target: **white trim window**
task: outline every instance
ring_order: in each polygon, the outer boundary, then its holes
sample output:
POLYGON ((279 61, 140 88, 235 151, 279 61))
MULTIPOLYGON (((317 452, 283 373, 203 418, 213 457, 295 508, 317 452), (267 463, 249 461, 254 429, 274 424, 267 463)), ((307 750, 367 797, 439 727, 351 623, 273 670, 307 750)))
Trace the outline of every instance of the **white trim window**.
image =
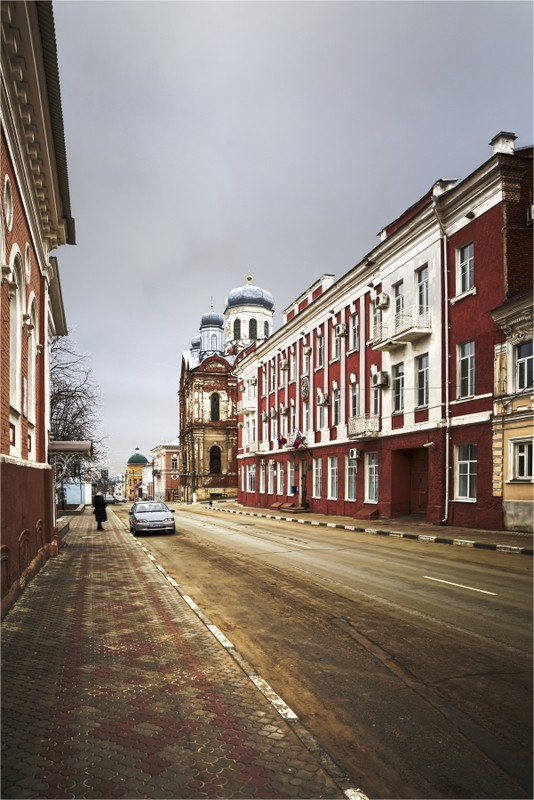
POLYGON ((277 495, 283 495, 284 489, 284 466, 282 462, 278 460, 277 465, 277 495))
POLYGON ((463 444, 456 447, 456 499, 466 501, 475 501, 477 494, 477 446, 473 444, 463 444))
POLYGON ((475 341, 469 341, 463 343, 458 346, 458 398, 464 398, 474 396, 475 392, 475 341))
POLYGON ((322 334, 318 333, 316 337, 316 367, 322 367, 324 364, 324 338, 322 334))
POLYGON ((334 500, 338 498, 338 456, 330 456, 328 459, 328 499, 334 500))
POLYGON ((333 330, 332 354, 332 360, 337 360, 340 356, 340 336, 335 333, 335 330, 333 330))
POLYGON ((339 389, 335 389, 332 393, 333 413, 333 419, 332 424, 338 426, 340 422, 341 398, 339 389))
POLYGON ((359 391, 359 384, 356 382, 350 384, 350 414, 352 417, 356 417, 360 414, 359 391))
POLYGON ((268 463, 268 486, 267 491, 270 495, 274 494, 274 475, 275 465, 273 460, 268 463))
POLYGON ((520 440, 512 440, 511 443, 512 450, 511 467, 512 472, 511 476, 511 480, 533 482, 533 438, 520 440))
POLYGON ((253 462, 253 464, 247 464, 247 492, 256 492, 256 466, 253 462))
POLYGON ((288 462, 287 469, 287 495, 290 496, 292 495, 292 488, 295 483, 295 466, 294 462, 288 462))
POLYGON ((313 498, 320 498, 322 489, 322 458, 313 458, 313 498))
POLYGON ((458 249, 457 254, 457 294, 464 294, 474 288, 474 244, 471 242, 458 249))
POLYGON ((356 500, 357 492, 357 459, 347 456, 346 461, 346 468, 345 472, 346 480, 345 495, 347 500, 352 501, 356 500))
POLYGON ((392 369, 393 375, 393 412, 402 412, 404 409, 404 364, 402 361, 401 363, 394 365, 392 369))
POLYGON ((379 494, 379 477, 378 452, 371 452, 366 454, 366 502, 378 502, 379 494))
POLYGON ((427 352, 416 358, 416 373, 417 399, 416 406, 419 408, 428 406, 429 400, 429 356, 427 352))
POLYGON ((306 432, 310 430, 310 405, 308 400, 303 402, 302 410, 303 414, 303 431, 306 432))
POLYGON ((355 313, 350 316, 349 348, 352 350, 359 350, 359 314, 355 313))
POLYGON ((424 266, 416 270, 417 282, 417 292, 419 312, 420 316, 427 313, 429 304, 429 274, 428 265, 424 265, 424 266))
POLYGON ((522 391, 533 388, 534 384, 534 379, 533 368, 534 364, 533 351, 533 340, 515 345, 515 371, 516 391, 522 391))
POLYGON ((265 463, 260 463, 259 490, 260 494, 265 494, 266 480, 266 468, 265 463))

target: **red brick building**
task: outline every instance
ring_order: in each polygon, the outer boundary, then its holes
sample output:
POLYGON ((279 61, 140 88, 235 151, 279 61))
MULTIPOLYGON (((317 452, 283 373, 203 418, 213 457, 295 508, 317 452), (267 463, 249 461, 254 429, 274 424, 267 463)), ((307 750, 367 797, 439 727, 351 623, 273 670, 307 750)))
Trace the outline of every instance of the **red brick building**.
MULTIPOLYGON (((493 155, 462 181, 438 181, 428 192, 381 232, 379 244, 338 281, 325 274, 284 311, 283 324, 268 340, 239 357, 235 369, 244 401, 239 411, 238 498, 249 506, 295 505, 326 513, 363 517, 420 514, 433 523, 498 529, 505 526, 502 496, 494 482, 495 432, 492 428, 496 355, 504 334, 491 312, 520 294, 532 291, 532 147, 514 150, 515 135, 503 131, 492 140, 493 155)), ((523 331, 522 350, 510 349, 510 359, 522 362, 523 390, 532 406, 532 328, 523 331)), ((532 435, 521 443, 522 482, 532 486, 532 435)))
POLYGON ((71 215, 52 4, 45 2, 3 2, 1 6, 1 60, 2 92, 0 252, 1 270, 0 458, 2 615, 10 607, 27 582, 53 550, 55 501, 52 470, 48 463, 49 407, 49 343, 52 336, 67 334, 56 258, 50 254, 65 243, 75 244, 74 222, 71 215))

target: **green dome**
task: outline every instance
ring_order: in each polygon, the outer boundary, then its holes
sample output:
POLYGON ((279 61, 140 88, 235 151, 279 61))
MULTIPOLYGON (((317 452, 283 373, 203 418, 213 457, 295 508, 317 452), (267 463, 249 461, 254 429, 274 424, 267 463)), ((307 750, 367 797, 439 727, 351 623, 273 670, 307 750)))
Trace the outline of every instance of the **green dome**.
POLYGON ((129 465, 147 465, 149 462, 147 458, 137 451, 129 459, 127 463, 129 465))

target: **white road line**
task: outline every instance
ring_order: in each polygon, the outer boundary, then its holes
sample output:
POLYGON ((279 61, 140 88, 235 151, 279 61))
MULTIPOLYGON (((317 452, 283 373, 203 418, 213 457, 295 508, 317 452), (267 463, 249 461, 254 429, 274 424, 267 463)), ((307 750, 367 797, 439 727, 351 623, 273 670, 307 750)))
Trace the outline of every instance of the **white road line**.
POLYGON ((234 646, 220 630, 217 626, 208 623, 207 627, 222 645, 226 648, 234 648, 234 646))
POLYGON ((282 717, 286 719, 298 719, 297 714, 279 697, 265 680, 256 674, 249 674, 249 678, 269 701, 282 717))
POLYGON ((497 596, 497 593, 491 592, 473 587, 452 582, 436 578, 429 576, 423 576, 425 579, 450 585, 460 588, 462 588, 477 592, 486 594, 494 596, 497 596))
POLYGON ((351 788, 344 791, 345 796, 350 800, 368 800, 368 797, 362 792, 358 789, 351 789, 351 788))

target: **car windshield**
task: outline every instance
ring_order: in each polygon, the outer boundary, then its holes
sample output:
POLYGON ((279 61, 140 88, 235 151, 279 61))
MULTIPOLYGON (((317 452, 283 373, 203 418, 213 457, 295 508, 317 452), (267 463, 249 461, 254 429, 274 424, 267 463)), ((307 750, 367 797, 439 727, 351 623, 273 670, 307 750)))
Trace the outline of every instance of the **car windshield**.
POLYGON ((138 504, 135 509, 135 513, 145 513, 160 512, 164 512, 168 510, 165 504, 156 502, 148 502, 146 503, 138 504))

